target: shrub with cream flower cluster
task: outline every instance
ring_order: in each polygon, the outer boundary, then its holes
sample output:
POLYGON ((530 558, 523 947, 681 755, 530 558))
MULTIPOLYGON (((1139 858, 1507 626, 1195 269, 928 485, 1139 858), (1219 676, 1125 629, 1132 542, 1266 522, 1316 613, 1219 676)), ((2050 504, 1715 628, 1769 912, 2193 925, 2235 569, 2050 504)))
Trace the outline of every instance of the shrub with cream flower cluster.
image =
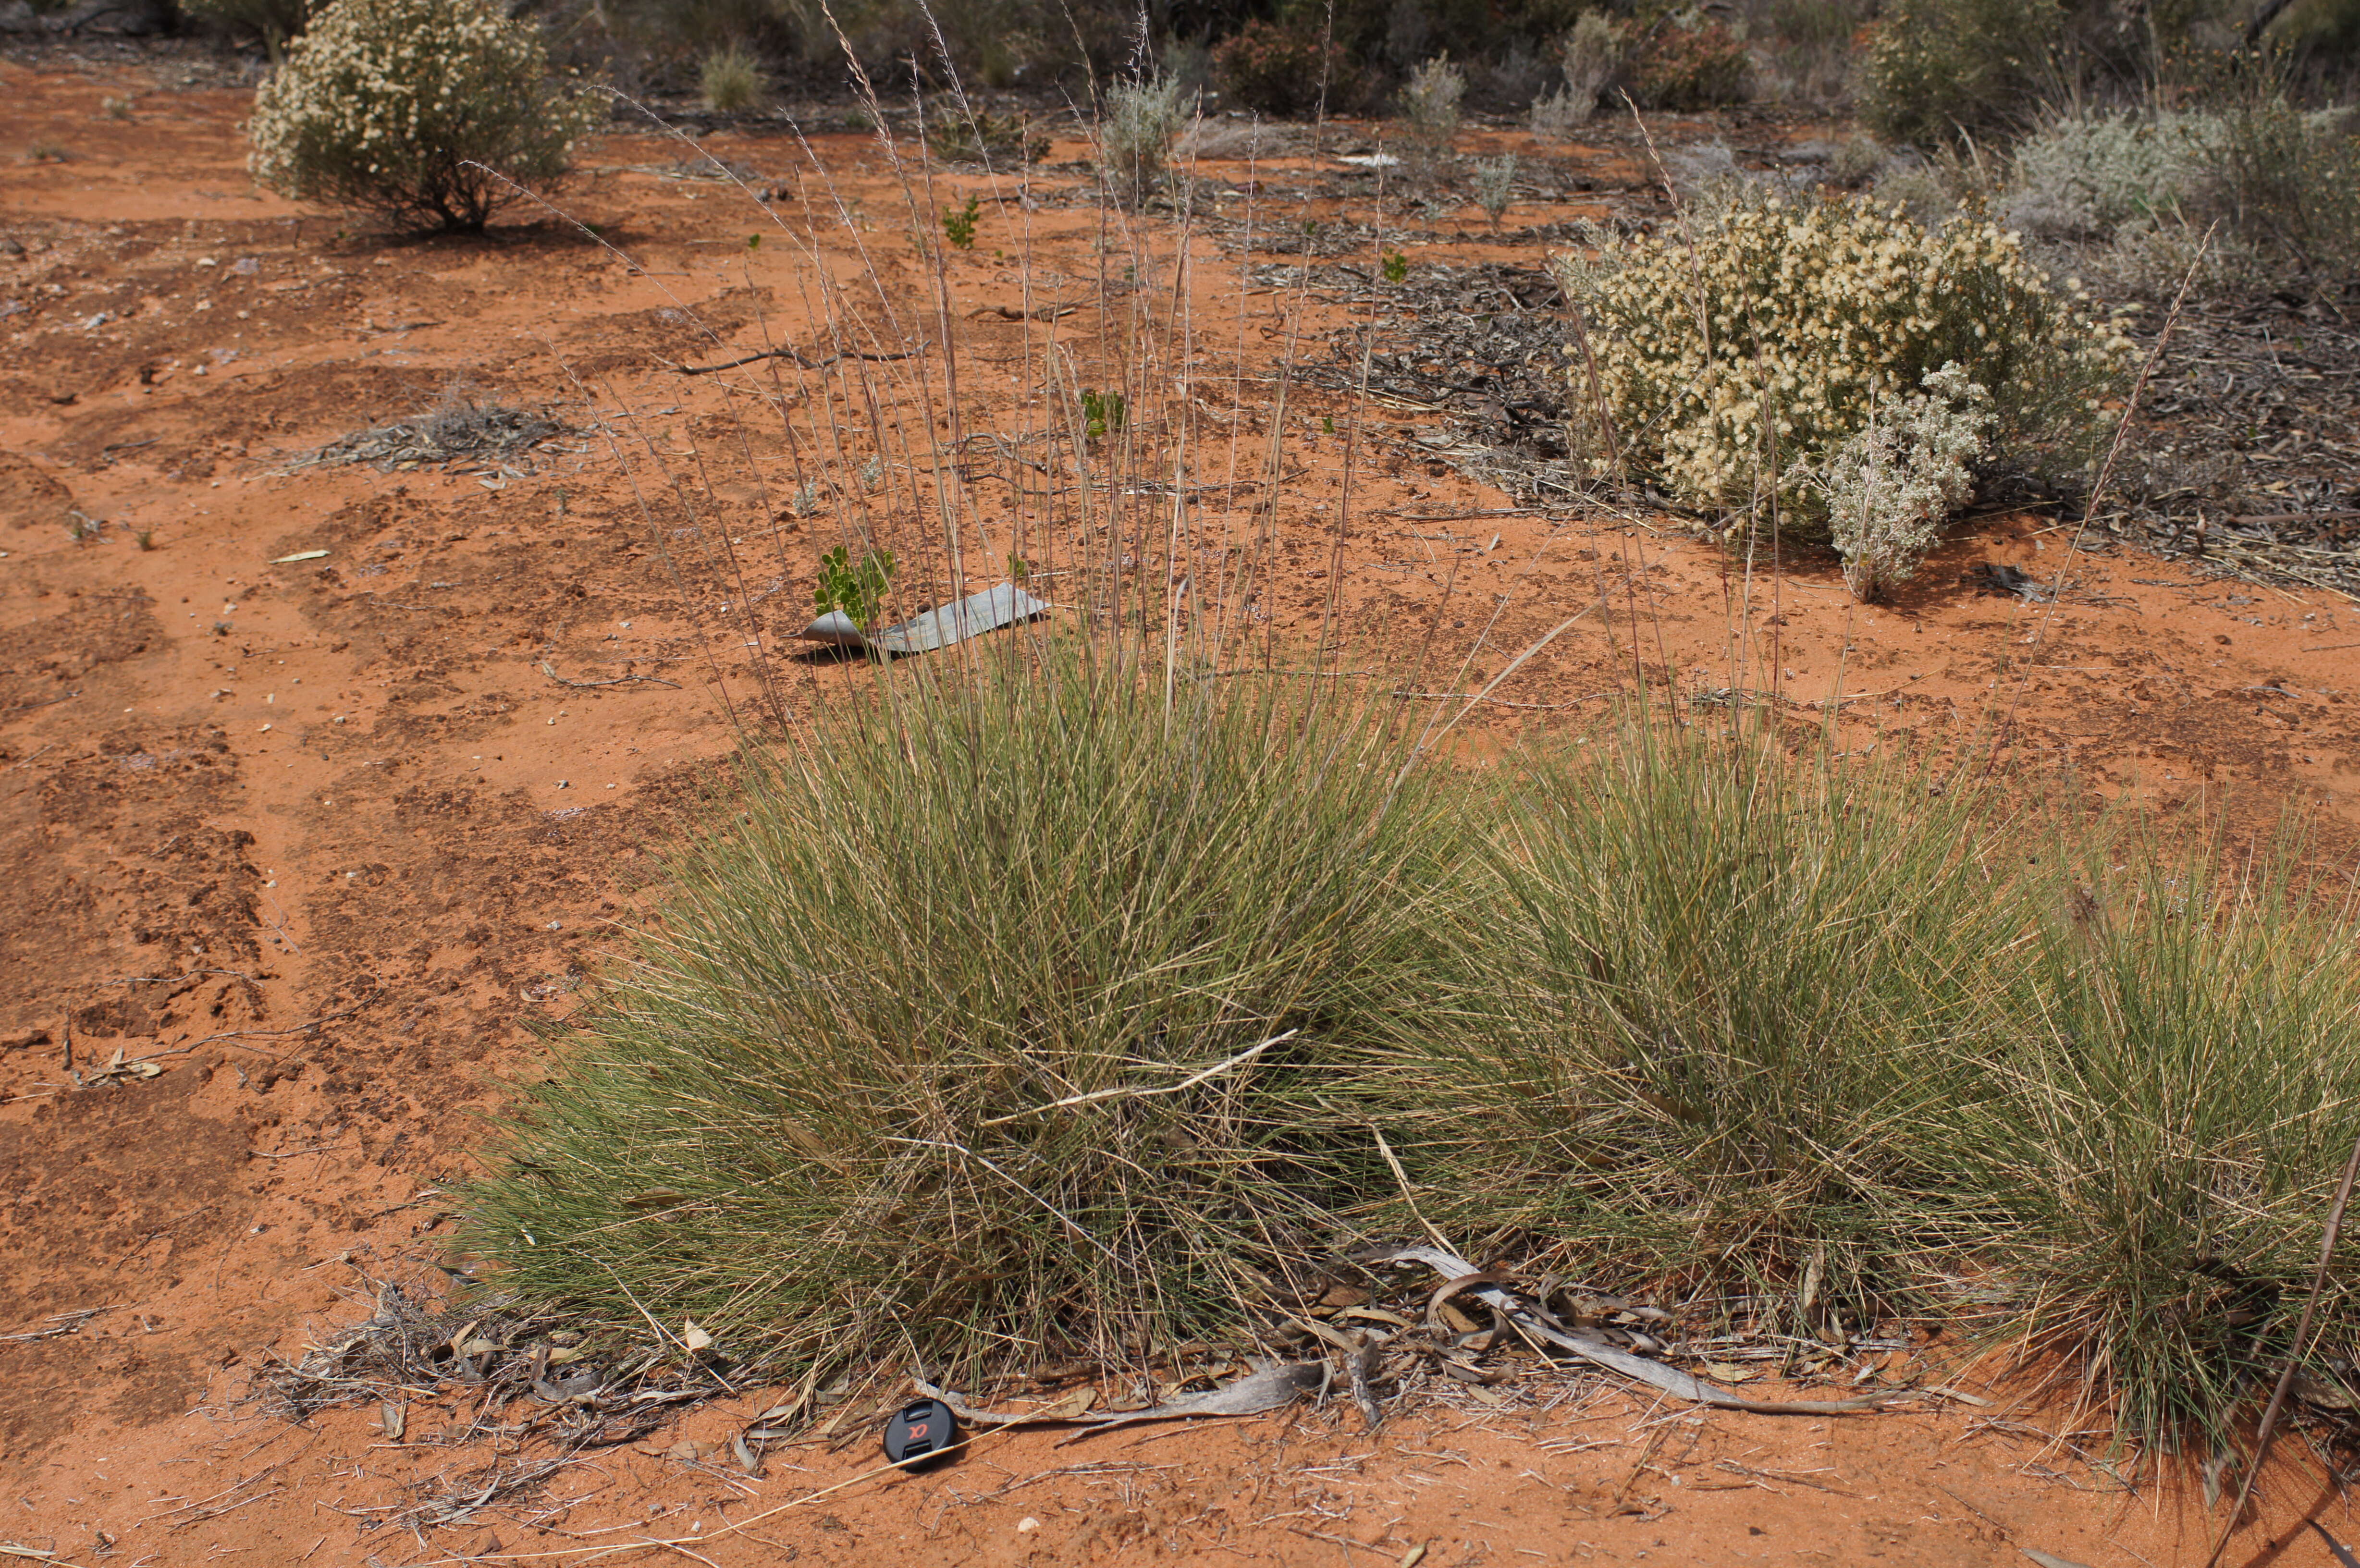
POLYGON ((1855 598, 1867 603, 1883 597, 1892 585, 1910 577, 1931 549, 1943 521, 1972 495, 1972 466, 1981 454, 1994 419, 1989 394, 1953 362, 1924 376, 1922 391, 1903 397, 1883 392, 1871 408, 1869 423, 1841 444, 1829 460, 1824 477, 1831 541, 1843 559, 1846 581, 1855 598))
POLYGON ((1979 467, 1999 459, 2029 471, 2059 474, 2086 463, 2109 428, 2132 348, 2118 322, 2093 319, 2076 282, 2054 291, 2026 259, 2016 240, 1986 222, 1961 217, 1937 232, 1858 200, 1821 200, 1746 190, 1689 217, 1689 230, 1627 239, 1595 233, 1596 257, 1560 257, 1559 276, 1583 315, 1589 343, 1568 365, 1576 407, 1612 431, 1621 456, 1698 509, 1748 509, 1775 495, 1780 527, 1803 539, 1829 540, 1826 464, 1844 442, 1867 427, 1880 397, 1907 397, 1949 365, 1989 396, 1991 421, 1979 467))
POLYGON ((512 190, 481 165, 516 180, 546 187, 564 174, 574 144, 605 118, 603 99, 552 82, 538 27, 478 0, 336 0, 318 14, 258 91, 250 128, 250 168, 257 181, 298 200, 367 211, 409 227, 479 231, 512 190))

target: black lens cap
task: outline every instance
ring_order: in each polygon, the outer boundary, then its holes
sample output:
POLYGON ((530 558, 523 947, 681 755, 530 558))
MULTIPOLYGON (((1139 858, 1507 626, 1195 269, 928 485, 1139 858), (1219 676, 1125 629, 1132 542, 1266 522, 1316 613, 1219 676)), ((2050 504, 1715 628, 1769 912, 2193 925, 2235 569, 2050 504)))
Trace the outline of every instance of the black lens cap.
POLYGON ((923 1399, 902 1408, 888 1421, 884 1435, 885 1453, 891 1463, 913 1467, 947 1450, 958 1441, 957 1419, 948 1406, 938 1399, 923 1399))

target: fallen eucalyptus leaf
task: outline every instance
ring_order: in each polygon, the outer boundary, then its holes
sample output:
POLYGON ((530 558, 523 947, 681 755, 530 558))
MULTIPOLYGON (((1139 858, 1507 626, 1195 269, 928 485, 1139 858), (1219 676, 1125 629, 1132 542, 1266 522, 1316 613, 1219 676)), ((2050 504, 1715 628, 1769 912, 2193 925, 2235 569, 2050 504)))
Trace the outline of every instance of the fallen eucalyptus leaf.
POLYGON ((2019 1546, 2018 1550, 2042 1568, 2087 1568, 2084 1564, 2032 1548, 2019 1546))
POLYGON ((2319 1408, 2342 1410, 2351 1410, 2355 1405, 2351 1392, 2337 1380, 2314 1377, 2308 1374, 2297 1372, 2290 1382, 2289 1390, 2295 1397, 2319 1408))
MULTIPOLYGON (((1524 1333, 1683 1399, 1710 1406, 1769 1414, 1829 1414, 1858 1412, 1883 1405, 1895 1396, 1887 1392, 1841 1401, 1768 1401, 1753 1399, 1705 1383, 1686 1373, 1615 1346, 1591 1332, 1567 1333, 1501 1284, 1484 1283, 1469 1292, 1483 1302, 1501 1311, 1524 1333)), ((1403 1247, 1360 1255, 1360 1261, 1371 1264, 1417 1261, 1443 1274, 1448 1283, 1479 1273, 1471 1264, 1437 1247, 1403 1247)))
POLYGON ((2341 1568, 2360 1568, 2360 1560, 2332 1535, 2315 1519, 2305 1519, 2306 1523, 2318 1533, 2333 1553, 2341 1568))

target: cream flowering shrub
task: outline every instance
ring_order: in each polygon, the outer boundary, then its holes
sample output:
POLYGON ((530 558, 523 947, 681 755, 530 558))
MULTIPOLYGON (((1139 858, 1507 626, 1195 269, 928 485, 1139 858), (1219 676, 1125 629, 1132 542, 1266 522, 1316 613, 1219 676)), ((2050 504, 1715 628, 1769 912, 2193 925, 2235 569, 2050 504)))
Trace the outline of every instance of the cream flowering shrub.
POLYGON ((1688 242, 1677 228, 1625 240, 1599 233, 1595 258, 1560 257, 1559 275, 1583 318, 1589 351, 1569 355, 1575 404, 1613 431, 1618 452, 1697 509, 1744 509, 1775 495, 1781 526, 1807 539, 1829 539, 1825 465, 1843 442, 1866 427, 1878 399, 1919 392, 1928 373, 1952 364, 1990 398, 1989 443, 1982 456, 2050 474, 2082 464, 2109 429, 2131 347, 2118 323, 2093 319, 2076 283, 2053 290, 2009 234, 1963 216, 1938 232, 1859 200, 1819 200, 1742 191, 1691 217, 1688 242))
POLYGON ((250 168, 257 181, 298 200, 373 212, 404 226, 477 232, 513 191, 490 170, 520 182, 545 187, 563 175, 574 143, 605 117, 604 100, 552 81, 538 27, 476 0, 336 0, 320 12, 258 91, 250 127, 250 168))

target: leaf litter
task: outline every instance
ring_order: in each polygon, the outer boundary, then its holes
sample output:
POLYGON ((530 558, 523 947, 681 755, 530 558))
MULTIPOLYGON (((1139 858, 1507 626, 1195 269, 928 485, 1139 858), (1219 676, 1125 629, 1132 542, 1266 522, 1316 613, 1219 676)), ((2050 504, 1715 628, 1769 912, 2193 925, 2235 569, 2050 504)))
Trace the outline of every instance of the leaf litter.
MULTIPOLYGON (((872 1439, 882 1420, 912 1392, 948 1402, 976 1432, 1031 1424, 1072 1426, 1061 1445, 1121 1427, 1262 1415, 1303 1402, 1349 1402, 1371 1431, 1402 1409, 1432 1406, 1486 1416, 1590 1396, 1617 1381, 1654 1398, 1760 1413, 1815 1415, 1869 1412, 1904 1398, 1945 1398, 1942 1388, 1888 1386, 1831 1402, 1754 1399, 1681 1369, 1676 1360, 1716 1375, 1740 1373, 1730 1358, 1811 1360, 1819 1379, 1857 1385, 1877 1364, 1854 1371, 1826 1345, 1743 1347, 1743 1334, 1679 1342, 1670 1312, 1502 1269, 1480 1269, 1444 1247, 1380 1247, 1267 1280, 1244 1305, 1247 1345, 1189 1345, 1123 1367, 1073 1361, 1000 1379, 979 1399, 878 1367, 843 1371, 823 1388, 815 1372, 792 1394, 718 1442, 645 1444, 690 1409, 763 1382, 759 1360, 734 1364, 708 1332, 691 1323, 653 1336, 592 1325, 499 1295, 420 1280, 364 1279, 370 1315, 327 1336, 293 1363, 274 1358, 255 1373, 251 1397, 298 1424, 332 1407, 370 1409, 386 1443, 411 1449, 490 1448, 491 1462, 437 1474, 399 1502, 342 1510, 371 1528, 415 1531, 480 1523, 482 1514, 534 1502, 559 1471, 623 1443, 699 1467, 715 1459, 756 1475, 773 1447, 818 1443, 836 1450, 872 1439)), ((1863 1353, 1881 1354, 1885 1341, 1862 1341, 1863 1353)))
POLYGON ((278 472, 286 475, 322 466, 368 463, 382 473, 402 472, 432 465, 446 468, 461 462, 490 463, 486 477, 501 481, 534 473, 530 454, 574 453, 580 449, 560 444, 581 432, 542 413, 477 399, 453 390, 425 414, 360 430, 290 458, 278 472))

